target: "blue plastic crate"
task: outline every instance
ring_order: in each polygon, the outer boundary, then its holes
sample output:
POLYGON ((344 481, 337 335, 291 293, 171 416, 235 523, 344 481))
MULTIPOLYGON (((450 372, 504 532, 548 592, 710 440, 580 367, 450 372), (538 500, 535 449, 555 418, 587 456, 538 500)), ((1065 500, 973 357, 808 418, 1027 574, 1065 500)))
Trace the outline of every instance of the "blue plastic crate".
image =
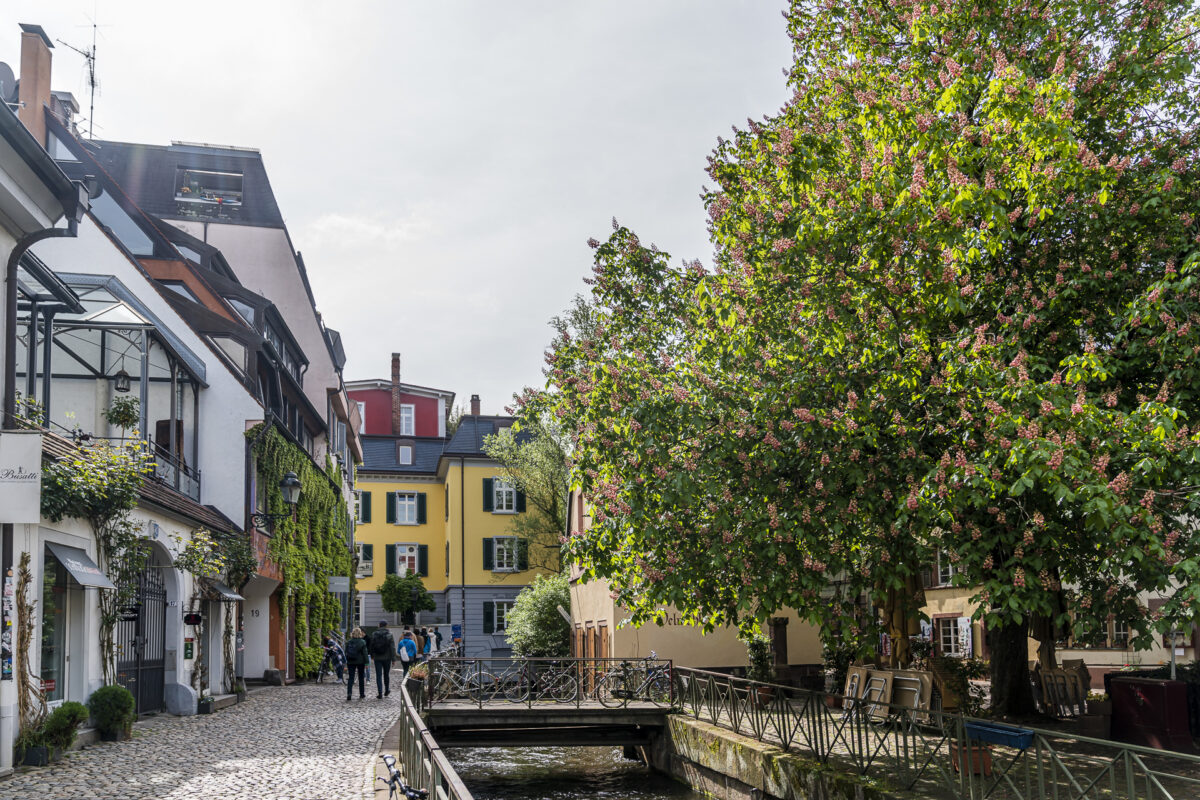
POLYGON ((1025 729, 992 723, 976 722, 966 722, 965 726, 967 735, 973 740, 1013 747, 1022 750, 1026 749, 1031 745, 1034 734, 1032 730, 1025 729))

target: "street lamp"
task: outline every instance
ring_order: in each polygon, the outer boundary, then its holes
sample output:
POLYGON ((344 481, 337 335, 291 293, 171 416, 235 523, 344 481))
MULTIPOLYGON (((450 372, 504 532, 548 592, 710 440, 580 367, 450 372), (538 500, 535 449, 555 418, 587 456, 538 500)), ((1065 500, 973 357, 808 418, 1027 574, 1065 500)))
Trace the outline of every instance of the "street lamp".
POLYGON ((288 511, 281 513, 264 513, 256 512, 251 514, 251 524, 258 528, 263 528, 272 533, 275 520, 287 518, 291 516, 298 501, 301 490, 301 482, 294 472, 288 471, 279 483, 283 501, 288 507, 288 511))

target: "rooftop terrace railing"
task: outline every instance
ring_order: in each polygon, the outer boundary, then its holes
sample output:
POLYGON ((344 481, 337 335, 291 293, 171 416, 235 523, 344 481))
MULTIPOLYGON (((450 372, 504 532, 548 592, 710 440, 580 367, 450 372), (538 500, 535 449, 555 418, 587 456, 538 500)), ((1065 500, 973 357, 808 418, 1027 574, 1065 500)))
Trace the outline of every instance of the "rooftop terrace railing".
POLYGON ((678 712, 863 776, 929 797, 957 800, 1193 800, 1200 797, 1200 757, 1031 728, 1016 727, 950 713, 755 682, 723 674, 678 667, 673 672, 678 712))

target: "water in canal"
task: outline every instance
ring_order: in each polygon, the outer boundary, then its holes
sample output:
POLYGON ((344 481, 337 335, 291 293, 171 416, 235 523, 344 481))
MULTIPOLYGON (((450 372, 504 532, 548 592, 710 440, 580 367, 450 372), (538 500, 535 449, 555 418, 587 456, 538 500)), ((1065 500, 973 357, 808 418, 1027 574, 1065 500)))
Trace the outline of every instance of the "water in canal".
POLYGON ((564 747, 560 748, 454 748, 446 751, 456 770, 476 800, 590 800, 594 798, 616 798, 635 800, 698 800, 703 796, 667 776, 654 772, 641 763, 624 759, 620 748, 602 747, 564 747))

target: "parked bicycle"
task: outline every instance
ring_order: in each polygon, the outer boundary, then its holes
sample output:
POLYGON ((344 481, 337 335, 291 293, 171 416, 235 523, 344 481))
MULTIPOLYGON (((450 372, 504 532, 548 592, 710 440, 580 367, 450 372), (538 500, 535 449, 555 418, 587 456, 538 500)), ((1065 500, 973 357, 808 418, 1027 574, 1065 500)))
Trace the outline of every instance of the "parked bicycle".
POLYGON ((635 661, 624 660, 615 668, 604 674, 599 680, 596 687, 596 695, 601 704, 607 707, 621 707, 632 701, 646 701, 659 705, 671 705, 672 699, 670 661, 659 661, 656 652, 652 651, 648 657, 635 661))
POLYGON ((579 697, 580 689, 577 666, 577 662, 550 660, 544 661, 530 660, 521 662, 518 672, 504 675, 505 697, 511 702, 529 702, 541 700, 557 703, 572 703, 579 697))
POLYGON ((325 639, 323 656, 316 675, 316 681, 321 684, 327 675, 336 675, 339 683, 344 683, 344 672, 346 660, 342 644, 332 633, 325 639))
POLYGON ((396 758, 390 755, 385 754, 380 756, 389 770, 389 778, 376 777, 376 781, 383 781, 389 788, 389 799, 402 796, 406 800, 422 800, 429 796, 429 791, 415 788, 404 783, 402 776, 396 765, 396 758))

